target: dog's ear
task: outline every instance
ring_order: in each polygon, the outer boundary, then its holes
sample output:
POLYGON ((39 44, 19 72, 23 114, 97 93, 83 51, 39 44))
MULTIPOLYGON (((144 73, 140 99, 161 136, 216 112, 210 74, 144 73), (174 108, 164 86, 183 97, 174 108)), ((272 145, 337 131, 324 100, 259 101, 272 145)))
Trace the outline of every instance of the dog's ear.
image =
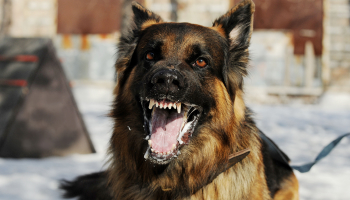
POLYGON ((140 4, 136 2, 132 2, 132 8, 134 15, 134 22, 139 30, 143 29, 149 26, 150 25, 161 22, 163 21, 160 16, 150 11, 145 8, 140 4))
POLYGON ((224 82, 229 93, 232 99, 234 100, 237 90, 243 90, 243 77, 247 75, 247 71, 246 67, 249 61, 249 54, 248 49, 253 28, 253 15, 255 10, 255 6, 252 0, 243 0, 239 3, 228 12, 213 22, 213 27, 226 37, 228 39, 229 53, 223 71, 224 82))
POLYGON ((253 14, 255 10, 255 4, 250 0, 243 0, 221 17, 214 21, 213 26, 223 30, 226 36, 230 41, 230 45, 231 49, 238 46, 241 47, 248 47, 252 32, 253 28, 253 14))
POLYGON ((118 57, 115 67, 116 65, 117 76, 117 80, 122 86, 125 81, 121 78, 125 75, 123 74, 128 74, 128 69, 129 71, 133 68, 129 66, 136 66, 136 61, 134 53, 141 34, 142 30, 146 29, 150 25, 158 23, 162 21, 161 17, 154 13, 148 10, 138 3, 136 2, 132 2, 132 8, 134 15, 133 19, 128 27, 123 30, 122 31, 119 43, 118 44, 118 57))

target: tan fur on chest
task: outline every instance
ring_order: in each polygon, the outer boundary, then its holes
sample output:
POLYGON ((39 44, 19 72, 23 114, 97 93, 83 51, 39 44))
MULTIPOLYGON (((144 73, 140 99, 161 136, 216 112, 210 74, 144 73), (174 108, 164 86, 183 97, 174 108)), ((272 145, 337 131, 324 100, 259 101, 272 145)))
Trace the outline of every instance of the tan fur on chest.
POLYGON ((223 173, 216 178, 213 182, 202 189, 195 194, 191 196, 190 200, 200 200, 205 199, 218 200, 216 199, 225 200, 252 200, 250 199, 259 200, 270 200, 271 198, 267 191, 267 186, 265 183, 265 177, 263 169, 257 169, 256 165, 252 165, 251 161, 245 161, 245 162, 234 167, 223 173))

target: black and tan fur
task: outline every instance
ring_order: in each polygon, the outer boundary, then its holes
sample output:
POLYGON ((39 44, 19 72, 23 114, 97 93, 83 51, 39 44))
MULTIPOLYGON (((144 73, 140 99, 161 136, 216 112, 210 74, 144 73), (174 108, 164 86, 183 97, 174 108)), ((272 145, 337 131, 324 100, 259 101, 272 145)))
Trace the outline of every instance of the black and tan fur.
POLYGON ((251 112, 245 105, 243 99, 243 78, 247 73, 249 54, 248 50, 253 24, 254 3, 250 0, 243 0, 230 11, 215 21, 211 28, 187 23, 166 23, 157 15, 135 3, 133 5, 135 26, 128 32, 122 34, 118 48, 119 57, 116 64, 117 75, 118 75, 113 108, 111 114, 115 121, 110 150, 111 162, 107 171, 80 177, 72 182, 65 182, 61 187, 67 190, 66 197, 80 196, 80 199, 156 200, 161 199, 205 199, 264 200, 273 199, 278 200, 287 199, 294 200, 298 199, 298 183, 290 167, 281 164, 271 158, 265 143, 261 141, 257 127, 251 117, 251 112), (179 92, 173 92, 171 98, 198 105, 203 109, 189 143, 181 148, 181 155, 166 164, 155 164, 145 159, 144 154, 148 147, 143 118, 142 101, 150 95, 162 98, 165 94, 160 94, 148 80, 160 69, 170 69, 184 77, 181 84, 177 85, 179 92), (222 166, 226 166, 229 155, 247 148, 251 149, 250 154, 240 162, 227 169, 222 166), (192 64, 198 59, 204 57, 209 64, 205 67, 201 68, 192 64), (154 52, 156 58, 151 61, 145 60, 145 54, 150 51, 154 52))

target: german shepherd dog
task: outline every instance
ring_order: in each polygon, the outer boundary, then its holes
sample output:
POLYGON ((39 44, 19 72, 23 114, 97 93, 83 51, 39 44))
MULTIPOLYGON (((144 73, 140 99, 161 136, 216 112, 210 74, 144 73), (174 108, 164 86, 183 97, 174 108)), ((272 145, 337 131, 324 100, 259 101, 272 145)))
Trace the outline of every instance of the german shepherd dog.
POLYGON ((111 114, 114 120, 114 129, 110 144, 110 153, 111 159, 109 167, 106 171, 79 177, 71 182, 65 182, 60 186, 66 190, 65 198, 77 196, 81 199, 152 200, 210 199, 215 200, 231 199, 236 200, 298 200, 298 182, 291 168, 280 163, 272 158, 266 144, 261 138, 261 133, 252 119, 251 112, 245 105, 243 98, 243 78, 246 74, 249 57, 248 49, 253 28, 254 3, 250 0, 243 0, 228 12, 213 22, 213 27, 208 27, 187 23, 166 23, 156 14, 135 3, 131 4, 134 13, 133 26, 130 31, 122 34, 120 39, 118 57, 116 64, 117 78, 113 108, 111 114))

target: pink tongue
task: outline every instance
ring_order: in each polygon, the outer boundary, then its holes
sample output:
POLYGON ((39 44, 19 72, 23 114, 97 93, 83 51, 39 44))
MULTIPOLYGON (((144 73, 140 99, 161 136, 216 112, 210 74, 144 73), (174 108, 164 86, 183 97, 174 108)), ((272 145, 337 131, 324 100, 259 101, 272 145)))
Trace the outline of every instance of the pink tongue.
POLYGON ((183 122, 183 111, 179 114, 176 110, 172 110, 170 111, 165 109, 161 109, 156 107, 154 111, 154 113, 152 117, 152 132, 151 137, 152 143, 152 147, 155 151, 162 152, 166 152, 171 151, 174 144, 176 145, 177 143, 177 139, 181 126, 183 122))

